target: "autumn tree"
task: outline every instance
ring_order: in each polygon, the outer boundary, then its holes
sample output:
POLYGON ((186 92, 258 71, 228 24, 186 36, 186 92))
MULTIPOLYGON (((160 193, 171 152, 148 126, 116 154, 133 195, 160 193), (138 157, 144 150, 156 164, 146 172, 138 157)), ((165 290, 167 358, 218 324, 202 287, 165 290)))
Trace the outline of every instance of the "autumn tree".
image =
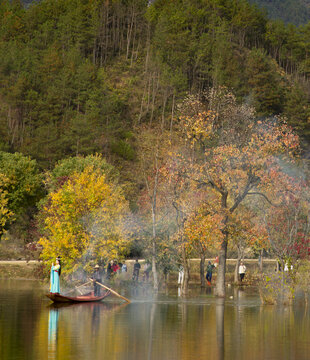
POLYGON ((2 190, 8 180, 5 176, 4 174, 0 174, 0 237, 2 236, 9 223, 11 223, 14 219, 14 214, 8 207, 8 198, 7 196, 8 194, 6 190, 2 190))
POLYGON ((120 187, 108 181, 104 173, 90 165, 80 173, 74 172, 61 187, 48 195, 48 203, 43 207, 44 229, 44 236, 40 239, 40 243, 43 247, 42 256, 43 260, 49 263, 57 256, 61 256, 66 264, 64 270, 69 275, 82 266, 87 267, 91 261, 101 258, 105 260, 116 258, 125 250, 127 242, 122 229, 122 220, 128 210, 126 201, 120 187))
POLYGON ((164 164, 165 159, 167 155, 167 150, 169 147, 169 138, 168 133, 162 127, 158 127, 153 129, 142 128, 139 134, 139 140, 138 156, 140 171, 143 177, 143 184, 141 184, 143 190, 140 195, 140 201, 141 209, 140 213, 145 215, 151 225, 150 235, 151 243, 151 253, 152 269, 154 280, 154 290, 158 292, 159 284, 159 276, 157 266, 157 249, 160 236, 163 231, 162 219, 166 217, 167 213, 167 208, 162 206, 165 192, 163 179, 163 175, 161 169, 164 164))
POLYGON ((216 287, 217 295, 221 297, 225 295, 225 280, 227 247, 230 236, 228 227, 229 219, 247 197, 252 196, 261 196, 266 198, 265 189, 276 184, 277 177, 281 177, 281 170, 279 164, 279 156, 282 162, 292 162, 294 153, 298 148, 298 138, 284 122, 269 119, 264 122, 256 120, 252 109, 245 105, 238 105, 233 95, 227 92, 219 102, 225 104, 219 113, 212 109, 212 105, 209 101, 209 110, 180 117, 180 129, 183 133, 192 154, 183 165, 190 170, 190 177, 197 186, 209 188, 216 192, 219 206, 224 217, 223 222, 225 226, 223 230, 224 237, 220 245, 218 274, 216 287))
POLYGON ((203 288, 205 285, 205 259, 208 253, 212 250, 217 250, 223 237, 223 234, 221 226, 223 219, 220 214, 220 212, 212 208, 212 200, 208 199, 208 207, 205 203, 195 209, 189 216, 184 225, 184 234, 186 238, 185 243, 187 248, 194 250, 194 253, 198 254, 200 258, 200 283, 203 288))
MULTIPOLYGON (((248 207, 245 201, 244 204, 240 205, 238 209, 231 215, 227 224, 227 229, 229 233, 231 245, 232 246, 237 249, 237 256, 234 274, 234 282, 238 283, 239 279, 239 275, 238 271, 240 262, 244 257, 245 252, 246 248, 249 248, 262 250, 268 247, 268 243, 267 234, 264 226, 261 226, 257 214, 253 208, 254 206, 248 207)), ((262 265, 262 258, 260 258, 260 268, 262 265)), ((260 252, 260 257, 262 256, 260 252)), ((250 201, 248 198, 248 202, 250 201)))
POLYGON ((263 220, 272 252, 279 260, 283 269, 286 263, 292 263, 299 259, 305 259, 309 258, 310 250, 309 242, 310 230, 309 212, 310 206, 307 184, 305 180, 299 177, 294 177, 288 176, 285 188, 282 183, 278 183, 276 197, 273 204, 264 204, 263 213, 263 220))

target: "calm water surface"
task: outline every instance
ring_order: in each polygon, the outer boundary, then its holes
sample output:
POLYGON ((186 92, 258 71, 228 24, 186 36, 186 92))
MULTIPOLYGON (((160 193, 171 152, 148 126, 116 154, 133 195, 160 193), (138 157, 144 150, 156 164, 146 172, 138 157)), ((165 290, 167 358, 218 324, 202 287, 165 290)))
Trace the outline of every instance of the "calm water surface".
POLYGON ((126 295, 134 301, 129 305, 118 303, 79 304, 59 307, 51 306, 48 299, 44 297, 44 290, 37 282, 0 280, 0 360, 46 360, 71 360, 87 359, 130 360, 219 359, 242 359, 261 360, 272 359, 279 360, 290 359, 303 360, 310 359, 310 312, 301 303, 291 307, 261 306, 257 295, 250 289, 232 289, 225 302, 217 299, 209 292, 196 293, 185 300, 180 299, 173 291, 169 295, 161 296, 154 300, 147 297, 142 291, 126 295))

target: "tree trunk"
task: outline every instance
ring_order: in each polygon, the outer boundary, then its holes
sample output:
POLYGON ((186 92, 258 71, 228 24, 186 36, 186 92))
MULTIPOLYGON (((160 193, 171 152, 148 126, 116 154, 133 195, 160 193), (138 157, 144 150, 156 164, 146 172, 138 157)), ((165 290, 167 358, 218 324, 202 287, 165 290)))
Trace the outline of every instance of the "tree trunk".
POLYGON ((260 252, 259 257, 259 261, 258 261, 260 273, 264 272, 263 271, 263 250, 264 252, 263 248, 260 252))
POLYGON ((204 272, 205 266, 205 256, 202 252, 201 254, 200 261, 200 277, 201 287, 205 287, 205 274, 204 276, 205 270, 204 272))
POLYGON ((156 261, 156 257, 155 253, 156 249, 156 243, 154 239, 153 240, 152 246, 153 250, 152 259, 152 264, 153 280, 154 282, 153 287, 155 292, 157 292, 159 287, 158 272, 157 273, 156 261))
POLYGON ((234 273, 234 282, 236 285, 239 281, 239 270, 238 272, 240 263, 241 258, 240 260, 239 255, 237 259, 236 258, 236 263, 234 273))
POLYGON ((182 247, 182 263, 184 270, 184 277, 183 282, 181 285, 181 296, 187 295, 188 291, 190 276, 189 264, 187 259, 186 257, 186 253, 184 245, 182 247))
POLYGON ((174 116, 175 100, 175 92, 173 92, 172 106, 171 113, 170 129, 170 137, 172 133, 173 122, 174 116))
POLYGON ((156 245, 156 239, 157 235, 156 230, 156 220, 157 198, 157 193, 158 177, 159 173, 158 162, 158 148, 157 148, 155 156, 155 163, 156 171, 154 180, 154 185, 152 197, 152 267, 154 283, 153 286, 155 292, 158 292, 159 286, 159 281, 157 269, 156 264, 156 256, 157 252, 156 245))
POLYGON ((226 232, 224 240, 222 241, 221 246, 219 253, 219 261, 217 278, 216 285, 216 293, 218 297, 225 297, 225 279, 226 267, 227 249, 228 239, 228 235, 226 232))
POLYGON ((152 266, 153 278, 154 282, 153 287, 155 292, 158 292, 159 284, 157 268, 156 263, 156 224, 155 211, 152 207, 152 213, 153 229, 152 248, 152 266))
POLYGON ((181 294, 182 296, 187 295, 189 286, 190 274, 189 267, 187 259, 183 264, 184 270, 184 278, 183 282, 181 286, 181 294))
POLYGON ((165 121, 165 111, 168 95, 168 89, 166 88, 164 92, 163 104, 162 115, 162 121, 161 126, 162 130, 164 129, 165 121))
POLYGON ((239 281, 239 268, 240 262, 243 256, 243 252, 239 246, 237 246, 238 252, 238 254, 235 268, 234 275, 234 283, 236 283, 236 285, 239 281))

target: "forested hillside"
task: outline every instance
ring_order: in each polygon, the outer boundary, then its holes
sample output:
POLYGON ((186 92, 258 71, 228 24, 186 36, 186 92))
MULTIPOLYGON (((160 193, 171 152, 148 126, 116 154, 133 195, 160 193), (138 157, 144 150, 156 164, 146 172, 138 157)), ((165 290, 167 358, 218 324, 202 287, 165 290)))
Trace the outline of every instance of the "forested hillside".
POLYGON ((296 25, 300 25, 308 23, 310 18, 310 4, 309 0, 250 0, 250 2, 256 4, 261 8, 267 9, 268 16, 272 19, 277 19, 282 20, 286 23, 291 23, 296 25))
POLYGON ((156 0, 152 2, 142 0, 44 0, 24 8, 19 1, 0 1, 0 235, 9 229, 11 235, 27 242, 41 238, 44 259, 48 262, 57 254, 70 259, 70 269, 103 257, 106 262, 110 253, 120 256, 140 254, 143 247, 151 260, 154 277, 154 287, 158 288, 157 265, 168 271, 173 257, 186 268, 188 256, 201 256, 202 265, 208 250, 221 247, 219 270, 219 292, 224 293, 225 262, 228 242, 236 247, 242 233, 243 247, 250 246, 257 252, 267 248, 284 261, 298 248, 297 258, 308 246, 307 177, 301 175, 299 137, 302 145, 302 156, 307 156, 310 137, 310 56, 310 24, 299 27, 268 19, 263 11, 243 0, 156 0), (274 237, 272 245, 266 245, 267 234, 274 237), (292 219, 292 229, 285 226, 287 218, 292 219), (269 201, 260 204, 257 196, 269 201), (281 206, 273 207, 280 199, 281 206))
POLYGON ((1 150, 18 151, 36 158, 43 168, 51 166, 58 160, 68 155, 98 153, 134 160, 134 129, 142 124, 154 124, 160 121, 168 124, 177 104, 187 92, 199 94, 210 87, 225 86, 233 90, 240 100, 246 100, 254 105, 259 116, 267 116, 285 113, 290 122, 307 139, 309 135, 309 37, 310 27, 285 27, 277 22, 268 21, 262 13, 251 6, 244 0, 175 1, 169 2, 158 0, 148 7, 148 2, 143 0, 120 1, 45 0, 24 10, 18 2, 2 1, 0 11, 1 20, 0 39, 0 95, 1 111, 0 116, 1 150))

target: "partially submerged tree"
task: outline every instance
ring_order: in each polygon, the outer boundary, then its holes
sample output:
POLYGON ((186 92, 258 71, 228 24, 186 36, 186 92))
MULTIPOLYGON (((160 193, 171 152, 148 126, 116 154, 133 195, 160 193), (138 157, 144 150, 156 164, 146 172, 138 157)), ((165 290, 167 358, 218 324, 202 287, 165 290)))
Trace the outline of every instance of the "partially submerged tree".
MULTIPOLYGON (((152 130, 146 128, 142 128, 139 134, 139 143, 138 158, 141 172, 144 182, 142 186, 143 190, 141 194, 140 203, 142 206, 142 210, 147 218, 149 217, 151 225, 151 230, 149 238, 151 239, 151 257, 153 277, 153 286, 155 291, 158 291, 159 287, 159 276, 157 266, 157 244, 159 240, 160 232, 159 225, 160 227, 159 214, 162 210, 160 203, 162 203, 163 197, 165 192, 163 188, 163 177, 161 171, 169 144, 169 138, 166 132, 161 126, 152 130)), ((164 206, 164 211, 167 209, 164 206)))
POLYGON ((194 253, 200 257, 200 283, 203 288, 205 285, 205 260, 208 253, 212 250, 217 249, 223 237, 222 226, 223 217, 213 207, 212 209, 212 203, 207 206, 204 204, 196 209, 189 217, 184 226, 184 233, 186 237, 185 243, 188 248, 194 250, 194 253))
POLYGON ((262 230, 256 218, 255 212, 248 207, 241 204, 238 209, 231 215, 227 224, 227 228, 229 233, 231 244, 232 245, 237 248, 237 256, 234 274, 234 282, 238 284, 239 278, 239 268, 240 262, 244 257, 245 252, 247 248, 258 248, 263 249, 266 247, 267 239, 266 232, 262 230))
POLYGON ((294 262, 299 259, 308 258, 310 253, 309 236, 310 238, 310 221, 309 217, 310 209, 310 200, 307 191, 307 186, 304 180, 301 179, 287 178, 287 184, 278 183, 276 195, 276 202, 275 206, 265 206, 263 216, 264 225, 265 225, 272 253, 275 255, 280 262, 283 270, 286 264, 294 262))
MULTIPOLYGON (((225 92, 219 97, 213 97, 216 101, 212 102, 207 98, 209 109, 196 112, 191 98, 183 109, 183 115, 180 119, 180 130, 183 134, 186 141, 190 157, 184 158, 182 166, 188 169, 188 176, 196 186, 209 188, 217 194, 217 203, 224 218, 223 239, 220 245, 218 274, 216 287, 217 295, 221 297, 225 296, 225 280, 227 247, 230 235, 228 225, 230 217, 248 196, 261 196, 268 200, 265 190, 276 185, 277 180, 282 174, 278 156, 281 156, 281 162, 292 162, 294 153, 298 150, 298 138, 285 123, 279 119, 268 119, 264 122, 256 120, 252 109, 245 105, 238 105, 232 93, 225 92), (215 103, 222 105, 217 113, 213 108, 215 103)), ((201 110, 203 104, 195 107, 201 110)), ((195 106, 200 101, 194 100, 195 106)))

